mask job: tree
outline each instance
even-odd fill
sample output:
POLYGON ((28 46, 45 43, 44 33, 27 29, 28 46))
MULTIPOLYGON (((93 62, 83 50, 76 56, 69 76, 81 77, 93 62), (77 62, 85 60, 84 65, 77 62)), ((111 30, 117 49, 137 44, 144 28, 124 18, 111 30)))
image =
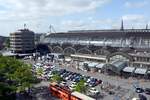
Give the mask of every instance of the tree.
POLYGON ((10 48, 10 40, 11 39, 7 38, 4 43, 6 48, 10 48))
POLYGON ((42 76, 44 72, 43 68, 38 68, 37 71, 37 75, 42 76))
POLYGON ((85 85, 85 81, 84 80, 80 80, 75 87, 75 91, 77 91, 81 93, 86 93, 88 89, 89 88, 85 85))
POLYGON ((0 98, 1 100, 5 100, 8 96, 9 95, 10 95, 17 92, 25 91, 25 89, 30 88, 35 81, 36 79, 32 73, 31 68, 31 66, 20 61, 14 58, 6 57, 4 57, 0 56, 0 98))
POLYGON ((59 83, 64 80, 62 79, 64 78, 60 77, 56 72, 55 75, 54 73, 51 79, 54 83, 55 82, 59 83))

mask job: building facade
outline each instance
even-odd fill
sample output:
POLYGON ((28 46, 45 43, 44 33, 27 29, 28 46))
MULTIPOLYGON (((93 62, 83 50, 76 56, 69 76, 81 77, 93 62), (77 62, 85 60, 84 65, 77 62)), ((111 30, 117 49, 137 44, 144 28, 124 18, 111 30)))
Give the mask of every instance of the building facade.
POLYGON ((112 57, 111 58, 112 60, 117 58, 119 59, 128 58, 131 60, 129 66, 142 67, 146 68, 150 68, 150 29, 125 29, 121 28, 123 29, 109 30, 84 30, 70 31, 62 33, 53 33, 48 36, 44 37, 46 38, 40 43, 47 44, 49 48, 49 50, 50 52, 67 54, 67 55, 74 54, 84 54, 92 56, 98 56, 98 57, 102 56, 106 56, 106 58, 112 57))
POLYGON ((10 33, 10 48, 13 53, 32 53, 34 50, 34 32, 31 31, 27 29, 19 29, 21 30, 16 31, 18 32, 10 33))

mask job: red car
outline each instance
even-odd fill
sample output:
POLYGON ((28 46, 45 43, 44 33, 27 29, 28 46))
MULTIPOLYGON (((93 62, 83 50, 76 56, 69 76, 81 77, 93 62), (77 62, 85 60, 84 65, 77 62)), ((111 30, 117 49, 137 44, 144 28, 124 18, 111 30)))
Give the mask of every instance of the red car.
POLYGON ((102 83, 102 80, 97 80, 96 82, 96 86, 97 85, 102 83))

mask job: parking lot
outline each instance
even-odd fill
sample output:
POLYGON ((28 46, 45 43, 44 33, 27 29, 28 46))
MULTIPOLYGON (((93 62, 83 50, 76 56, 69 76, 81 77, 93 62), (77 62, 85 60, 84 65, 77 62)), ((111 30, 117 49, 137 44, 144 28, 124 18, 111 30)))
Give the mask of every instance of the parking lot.
MULTIPOLYGON (((54 66, 54 70, 55 69, 59 70, 62 69, 67 71, 66 76, 65 74, 63 75, 64 72, 62 73, 61 74, 64 79, 68 81, 67 82, 68 88, 71 85, 72 81, 77 82, 79 81, 81 77, 87 77, 87 78, 86 82, 88 83, 89 87, 94 87, 95 90, 101 93, 98 95, 94 95, 89 93, 87 94, 97 99, 98 100, 131 100, 131 98, 136 97, 138 97, 138 94, 140 94, 135 92, 135 90, 134 85, 138 85, 140 87, 144 89, 150 87, 149 81, 143 80, 144 79, 139 80, 135 78, 133 78, 125 79, 118 76, 111 76, 107 75, 107 73, 102 74, 97 72, 95 73, 89 72, 85 72, 77 69, 73 67, 72 66, 71 64, 69 65, 62 64, 50 62, 46 62, 54 66), (103 82, 96 85, 90 85, 98 80, 103 80, 101 81, 103 82), (91 78, 91 82, 87 82, 88 79, 89 78, 91 78), (75 77, 71 77, 75 74, 76 72, 75 77), (93 77, 93 81, 92 83, 92 79, 93 77), (68 75, 71 74, 70 76, 68 75), (117 99, 118 98, 120 99, 117 99)), ((38 63, 42 63, 44 62, 40 60, 35 62, 30 60, 26 60, 26 62, 29 62, 33 64, 33 65, 38 63)), ((143 91, 143 93, 139 93, 141 94, 145 95, 149 100, 150 96, 146 94, 143 91)))

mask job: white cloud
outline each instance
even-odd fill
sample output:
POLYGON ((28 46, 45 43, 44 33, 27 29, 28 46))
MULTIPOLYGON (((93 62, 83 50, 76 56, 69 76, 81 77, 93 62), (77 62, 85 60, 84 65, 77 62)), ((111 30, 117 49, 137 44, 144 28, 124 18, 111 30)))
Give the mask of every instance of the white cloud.
POLYGON ((126 15, 122 16, 123 21, 124 19, 124 23, 127 29, 128 28, 133 28, 131 27, 138 28, 145 28, 146 24, 149 24, 147 23, 148 19, 148 18, 143 15, 137 14, 128 14, 130 15, 126 15))
POLYGON ((124 5, 126 8, 141 8, 149 4, 148 0, 143 0, 139 1, 135 0, 134 2, 132 1, 126 1, 124 5))
POLYGON ((144 20, 146 18, 142 15, 134 14, 128 14, 130 15, 126 15, 122 16, 122 19, 126 21, 133 21, 144 20))
POLYGON ((96 30, 105 29, 109 29, 113 28, 112 25, 116 22, 112 20, 114 19, 106 19, 108 18, 104 19, 95 19, 91 17, 88 17, 83 20, 63 20, 59 26, 57 26, 61 29, 59 30, 96 30))
POLYGON ((93 30, 108 29, 120 29, 121 27, 121 22, 123 18, 124 22, 124 27, 125 29, 129 29, 133 28, 142 29, 142 28, 144 29, 148 23, 148 18, 145 17, 145 16, 138 14, 129 14, 127 15, 123 15, 123 16, 119 18, 115 18, 111 19, 113 18, 99 19, 95 19, 91 17, 89 17, 83 20, 63 20, 58 27, 59 28, 61 29, 59 30, 85 30, 83 29, 88 30, 93 30))
POLYGON ((1 13, 0 20, 6 20, 10 19, 15 20, 21 19, 19 20, 25 19, 32 18, 32 19, 41 17, 50 16, 62 15, 67 14, 74 13, 78 13, 86 11, 91 11, 97 8, 102 6, 112 0, 27 0, 0 0, 0 6, 2 6, 6 9, 2 9, 0 8, 0 15, 1 13))

